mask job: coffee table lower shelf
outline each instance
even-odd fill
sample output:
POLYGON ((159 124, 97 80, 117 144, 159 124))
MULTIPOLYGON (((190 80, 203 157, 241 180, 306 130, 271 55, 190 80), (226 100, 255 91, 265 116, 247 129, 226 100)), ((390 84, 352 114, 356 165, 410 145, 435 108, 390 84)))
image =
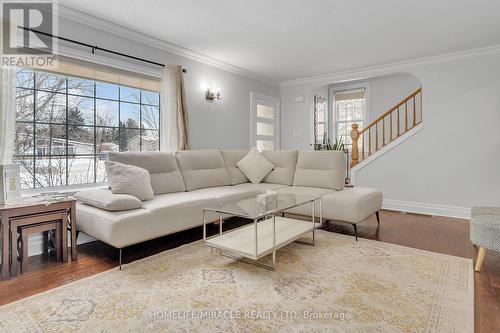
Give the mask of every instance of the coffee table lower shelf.
MULTIPOLYGON (((253 223, 237 229, 229 231, 220 235, 214 236, 206 240, 205 244, 212 247, 228 252, 231 254, 248 258, 254 260, 258 260, 269 254, 273 253, 273 220, 270 218, 257 223, 257 243, 255 240, 255 225, 253 223)), ((275 216, 275 250, 276 250, 292 242, 297 240, 307 234, 314 231, 314 225, 311 221, 307 221, 275 216)))

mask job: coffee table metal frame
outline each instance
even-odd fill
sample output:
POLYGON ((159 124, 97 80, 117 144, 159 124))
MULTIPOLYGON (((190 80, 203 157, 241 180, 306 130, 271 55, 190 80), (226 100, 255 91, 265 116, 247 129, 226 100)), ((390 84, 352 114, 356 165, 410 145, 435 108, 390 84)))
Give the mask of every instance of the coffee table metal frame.
POLYGON ((316 216, 316 203, 319 203, 319 225, 322 225, 322 202, 320 196, 308 196, 309 198, 296 204, 269 211, 260 215, 251 217, 247 215, 233 212, 225 211, 221 208, 203 208, 203 241, 205 245, 218 249, 221 255, 237 260, 251 264, 271 270, 274 270, 276 266, 276 251, 281 248, 293 242, 314 246, 315 242, 316 216), (221 215, 226 215, 229 217, 239 217, 247 219, 253 219, 255 246, 255 251, 253 255, 230 248, 214 244, 210 240, 243 228, 248 228, 249 224, 236 228, 231 229, 224 232, 223 227, 224 218, 221 215), (311 221, 307 221, 294 219, 286 219, 288 220, 299 221, 311 224, 311 228, 295 235, 286 241, 277 246, 276 241, 276 219, 283 218, 284 211, 289 209, 307 204, 311 204, 311 221), (259 253, 258 248, 258 224, 270 220, 272 221, 272 237, 273 235, 272 249, 259 253), (206 225, 207 225, 206 216, 207 211, 219 214, 219 233, 207 238, 206 225), (272 253, 272 264, 270 265, 257 261, 272 253), (312 231, 312 242, 306 242, 299 239, 312 231), (277 216, 279 214, 283 216, 277 216))

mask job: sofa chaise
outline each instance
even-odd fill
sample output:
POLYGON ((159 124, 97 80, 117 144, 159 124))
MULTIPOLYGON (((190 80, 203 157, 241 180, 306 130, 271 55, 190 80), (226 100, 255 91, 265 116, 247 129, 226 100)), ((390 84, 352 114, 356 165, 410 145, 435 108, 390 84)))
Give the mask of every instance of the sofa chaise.
MULTIPOLYGON (((345 188, 345 166, 344 153, 337 151, 310 151, 306 152, 290 150, 265 151, 261 154, 276 167, 259 183, 251 183, 235 164, 248 154, 248 150, 189 150, 174 153, 160 152, 113 152, 108 154, 108 160, 140 167, 149 170, 154 199, 142 202, 141 208, 119 211, 101 209, 87 203, 77 203, 78 230, 119 249, 121 266, 121 249, 127 246, 203 225, 203 208, 217 204, 238 201, 271 190, 281 193, 287 193, 321 195, 323 218, 327 220, 335 220, 349 223, 354 226, 357 241, 356 225, 375 212, 378 223, 383 196, 380 190, 359 187, 345 188)), ((291 214, 310 215, 310 207, 300 206, 286 212, 291 214)), ((218 221, 218 216, 207 216, 208 221, 218 221)), ((107 190, 107 199, 116 195, 107 190)))

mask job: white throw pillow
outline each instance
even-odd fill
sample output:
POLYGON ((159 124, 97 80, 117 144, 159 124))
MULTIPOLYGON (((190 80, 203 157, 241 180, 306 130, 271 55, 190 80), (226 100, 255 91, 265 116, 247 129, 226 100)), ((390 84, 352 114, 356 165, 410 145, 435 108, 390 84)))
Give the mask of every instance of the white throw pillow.
POLYGON ((261 155, 259 151, 255 148, 252 148, 248 154, 242 159, 235 164, 245 175, 252 183, 259 183, 274 169, 274 165, 261 155))
POLYGON ((127 194, 113 194, 110 190, 102 188, 103 189, 98 189, 86 190, 80 191, 75 194, 75 198, 80 202, 102 209, 110 211, 122 211, 140 208, 142 207, 142 202, 137 197, 127 194))
POLYGON ((124 164, 112 161, 106 161, 105 164, 108 182, 112 192, 116 194, 129 194, 134 196, 143 201, 152 199, 154 195, 151 185, 149 172, 145 169, 136 166, 124 164))

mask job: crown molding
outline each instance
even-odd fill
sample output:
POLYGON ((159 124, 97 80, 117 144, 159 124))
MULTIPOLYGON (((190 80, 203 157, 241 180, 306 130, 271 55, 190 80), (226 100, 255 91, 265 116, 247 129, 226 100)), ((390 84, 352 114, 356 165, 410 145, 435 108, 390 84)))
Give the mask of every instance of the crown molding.
POLYGON ((491 46, 444 54, 433 56, 419 58, 381 65, 364 67, 356 69, 308 77, 283 81, 280 85, 280 87, 319 83, 328 82, 326 83, 339 82, 346 80, 362 79, 366 78, 408 69, 408 68, 420 65, 433 64, 455 60, 469 58, 486 55, 500 53, 500 44, 491 46))
POLYGON ((95 16, 72 8, 65 5, 59 4, 58 13, 60 17, 83 24, 84 25, 104 31, 127 39, 154 47, 173 54, 185 57, 189 59, 249 78, 273 85, 279 86, 280 82, 275 81, 270 78, 245 69, 214 58, 196 51, 185 48, 158 38, 146 34, 95 16))

